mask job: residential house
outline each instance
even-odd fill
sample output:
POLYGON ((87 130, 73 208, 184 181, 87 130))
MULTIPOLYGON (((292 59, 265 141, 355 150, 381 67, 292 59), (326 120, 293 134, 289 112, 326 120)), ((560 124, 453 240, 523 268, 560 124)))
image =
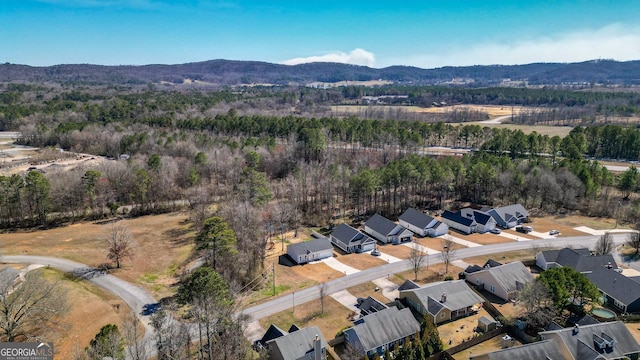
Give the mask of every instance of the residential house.
POLYGON ((276 360, 303 360, 307 359, 314 360, 326 360, 326 349, 328 345, 318 327, 314 326, 298 330, 270 340, 266 342, 271 359, 276 360))
POLYGON ((493 294, 506 301, 514 299, 517 292, 523 288, 525 284, 534 281, 534 278, 530 271, 521 262, 517 261, 494 267, 491 267, 478 271, 467 274, 465 278, 467 282, 471 283, 479 289, 483 289, 493 294))
POLYGON ((474 313, 478 310, 478 305, 483 303, 484 299, 471 289, 469 287, 464 280, 458 280, 454 281, 447 281, 432 283, 416 289, 401 290, 399 293, 399 298, 410 307, 419 313, 427 317, 436 324, 451 320, 474 313))
POLYGON ((430 237, 435 237, 447 234, 448 232, 448 225, 428 215, 418 211, 412 208, 408 208, 399 218, 399 224, 421 237, 429 236, 430 237))
POLYGON ((477 225, 476 230, 477 233, 485 233, 495 229, 497 224, 495 220, 489 214, 482 211, 477 210, 469 208, 465 208, 460 210, 461 216, 471 219, 475 221, 477 225))
POLYGON ((365 299, 359 298, 358 301, 358 306, 357 306, 360 311, 360 315, 363 316, 369 315, 376 312, 381 311, 388 308, 388 306, 381 302, 370 296, 365 299))
POLYGON ((359 351, 372 358, 375 354, 382 355, 386 349, 392 350, 396 344, 402 345, 405 338, 412 338, 420 329, 420 325, 413 315, 410 309, 406 308, 399 311, 397 307, 391 307, 363 317, 355 322, 354 326, 343 331, 344 337, 346 342, 359 351))
POLYGON ((364 225, 364 232, 370 235, 377 240, 385 244, 388 243, 398 244, 404 242, 409 242, 413 240, 413 236, 412 232, 378 214, 374 214, 364 225))
POLYGON ((488 259, 483 266, 475 265, 469 265, 463 272, 464 276, 460 277, 465 279, 466 275, 476 272, 488 269, 492 267, 495 267, 503 265, 503 264, 499 262, 492 259, 488 259))
POLYGON ((285 335, 289 333, 281 329, 277 326, 275 324, 271 324, 261 339, 254 341, 254 348, 258 350, 267 349, 267 342, 285 335))
POLYGON ((522 205, 518 204, 510 205, 491 209, 487 208, 483 208, 482 211, 487 213, 492 216, 499 226, 506 229, 512 228, 523 223, 528 221, 529 213, 522 205))
POLYGON ((588 248, 582 248, 576 249, 564 248, 560 250, 552 250, 542 251, 536 255, 536 265, 545 270, 557 267, 569 267, 577 271, 585 274, 591 272, 594 268, 607 267, 613 269, 619 269, 612 255, 608 254, 596 256, 592 256, 588 248))
POLYGON ((333 247, 331 241, 325 237, 315 239, 299 243, 293 244, 287 246, 287 254, 292 260, 298 264, 302 264, 313 261, 319 260, 333 256, 333 247))
POLYGON ((369 251, 375 249, 375 240, 346 224, 339 224, 330 235, 331 243, 344 251, 348 253, 357 253, 369 251))
POLYGON ((405 280, 405 282, 399 286, 398 291, 411 289, 415 289, 420 288, 420 286, 414 282, 410 280, 405 280))
POLYGON ((638 360, 640 352, 640 346, 625 325, 619 321, 572 327, 540 332, 541 341, 515 347, 504 349, 481 355, 469 356, 469 360, 510 360, 517 359, 540 360, 596 360, 625 359, 638 360))
POLYGON ((455 229, 465 234, 469 234, 477 232, 477 225, 476 221, 472 218, 468 218, 464 216, 459 212, 453 212, 446 210, 441 214, 442 221, 446 224, 451 228, 455 229))
POLYGON ((636 313, 640 312, 640 283, 633 280, 612 269, 601 267, 596 267, 589 273, 584 274, 599 290, 604 295, 607 304, 617 309, 623 313, 636 313))
POLYGON ((637 360, 640 353, 640 346, 624 324, 618 320, 614 322, 606 322, 592 325, 576 326, 560 330, 546 331, 538 333, 543 340, 554 340, 558 347, 564 359, 576 360, 589 359, 619 359, 626 358, 637 360))

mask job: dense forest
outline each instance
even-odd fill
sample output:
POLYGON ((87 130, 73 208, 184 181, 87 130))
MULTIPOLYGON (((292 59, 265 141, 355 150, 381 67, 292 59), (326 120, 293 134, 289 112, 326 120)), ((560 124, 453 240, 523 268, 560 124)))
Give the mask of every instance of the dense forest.
MULTIPOLYGON (((47 166, 44 171, 32 171, 0 176, 0 226, 4 228, 47 226, 116 214, 145 214, 189 207, 196 230, 210 217, 209 204, 218 204, 216 212, 236 234, 235 255, 225 257, 217 270, 234 286, 241 286, 263 270, 261 261, 266 243, 283 232, 305 226, 326 226, 345 219, 357 222, 376 212, 394 218, 408 207, 437 211, 465 206, 499 205, 520 202, 534 213, 580 213, 596 216, 619 217, 621 221, 636 222, 640 214, 634 195, 640 184, 638 173, 631 170, 617 177, 589 157, 638 160, 640 155, 640 129, 624 125, 577 126, 564 138, 480 125, 397 119, 378 120, 354 117, 313 116, 290 108, 315 108, 357 100, 362 94, 403 93, 414 99, 513 105, 536 104, 536 108, 551 111, 560 107, 588 110, 599 116, 616 104, 626 104, 629 115, 637 115, 640 94, 629 92, 607 92, 546 89, 451 89, 431 87, 357 89, 259 88, 213 91, 166 91, 147 86, 141 88, 110 86, 104 87, 19 84, 4 84, 0 89, 0 122, 4 129, 20 131, 19 143, 43 148, 30 162, 41 165, 58 158, 81 156, 98 158, 72 169, 47 166), (425 149, 432 146, 468 149, 465 156, 425 156, 425 149)), ((0 166, 9 168, 13 162, 3 162, 0 166)))

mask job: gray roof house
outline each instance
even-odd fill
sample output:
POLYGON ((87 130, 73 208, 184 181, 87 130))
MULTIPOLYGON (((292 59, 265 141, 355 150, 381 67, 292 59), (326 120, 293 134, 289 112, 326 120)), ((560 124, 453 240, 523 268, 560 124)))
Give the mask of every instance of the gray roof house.
POLYGON ((482 270, 466 274, 465 280, 477 287, 485 290, 507 301, 515 298, 516 293, 523 288, 525 284, 534 281, 534 278, 530 271, 520 262, 518 261, 498 266, 486 268, 482 270))
POLYGON ((569 267, 581 273, 588 273, 594 270, 595 268, 606 267, 614 269, 618 269, 616 262, 611 254, 592 256, 588 248, 582 248, 576 249, 564 248, 560 250, 554 250, 542 251, 536 255, 536 265, 545 270, 556 267, 569 267))
POLYGON ((308 359, 317 360, 326 360, 326 349, 328 345, 318 327, 312 325, 311 327, 300 329, 294 332, 267 341, 267 346, 269 350, 270 358, 276 360, 304 360, 308 359))
POLYGON ((346 329, 343 333, 346 341, 362 353, 371 357, 376 353, 383 356, 385 349, 392 350, 395 344, 402 345, 405 338, 412 338, 420 329, 420 325, 413 315, 410 309, 406 308, 401 310, 395 307, 391 307, 363 317, 355 322, 353 327, 346 329))
POLYGON ((475 292, 466 284, 464 280, 457 280, 455 281, 446 281, 431 283, 419 288, 402 290, 399 293, 399 298, 416 311, 421 314, 427 316, 436 324, 454 319, 477 311, 477 305, 483 303, 484 299, 475 292))
POLYGON ((580 326, 540 332, 541 341, 476 356, 470 356, 469 360, 512 360, 517 359, 540 360, 597 360, 620 359, 628 358, 637 360, 640 353, 640 347, 625 325, 621 321, 580 326))
POLYGON ((408 208, 399 218, 399 224, 413 232, 417 235, 423 237, 425 236, 434 237, 440 236, 448 233, 448 225, 428 215, 418 211, 412 208, 408 208))
POLYGON ((606 297, 606 303, 617 309, 623 313, 636 313, 640 312, 640 283, 628 278, 614 270, 603 267, 597 267, 592 272, 584 274, 599 290, 606 297))
POLYGON ((292 260, 298 264, 302 264, 313 261, 319 260, 333 256, 333 247, 331 242, 328 238, 323 237, 295 244, 287 245, 287 254, 292 260))
POLYGON ((515 204, 491 209, 485 208, 481 209, 493 217, 497 223, 498 226, 505 228, 512 228, 525 222, 528 220, 529 214, 527 210, 523 206, 519 204, 515 204))
POLYGON ((476 232, 481 233, 485 233, 495 229, 497 224, 495 220, 488 213, 470 208, 464 208, 460 210, 461 216, 472 219, 477 223, 476 232))
POLYGON ((446 210, 441 214, 442 221, 446 224, 451 228, 455 229, 463 233, 468 234, 475 233, 477 230, 477 224, 473 218, 469 218, 461 214, 461 212, 453 212, 446 210))
POLYGON ((383 243, 389 243, 398 244, 404 242, 409 242, 413 240, 413 236, 412 232, 384 217, 378 214, 374 214, 364 225, 364 232, 370 235, 377 240, 383 243))
POLYGON ((366 235, 354 228, 346 224, 339 224, 330 235, 331 243, 344 251, 348 253, 356 253, 369 251, 375 249, 375 240, 366 235))
POLYGON ((358 299, 359 304, 357 306, 360 311, 361 316, 365 316, 388 308, 388 306, 381 302, 370 296, 361 301, 358 299))
POLYGON ((542 339, 554 340, 559 348, 565 359, 579 360, 612 359, 619 359, 627 357, 633 359, 637 359, 640 352, 640 346, 636 341, 625 325, 619 321, 581 326, 557 330, 540 332, 539 334, 542 339))

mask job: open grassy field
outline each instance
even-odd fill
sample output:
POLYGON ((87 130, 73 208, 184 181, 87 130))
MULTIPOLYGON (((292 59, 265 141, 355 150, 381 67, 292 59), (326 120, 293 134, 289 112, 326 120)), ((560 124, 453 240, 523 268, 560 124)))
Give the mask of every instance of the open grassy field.
POLYGON ((477 244, 486 245, 502 243, 513 242, 514 240, 507 238, 494 234, 489 233, 481 234, 476 233, 468 235, 459 236, 465 240, 473 242, 477 244))
POLYGON ((333 112, 342 113, 351 113, 355 114, 365 112, 367 109, 374 108, 381 111, 386 110, 390 111, 399 110, 410 112, 433 113, 446 113, 454 111, 471 111, 486 112, 491 118, 496 117, 510 115, 513 113, 517 114, 528 108, 520 106, 514 106, 513 108, 509 106, 489 105, 458 105, 438 107, 403 106, 397 105, 373 105, 369 106, 365 105, 336 105, 331 107, 333 112))
MULTIPOLYGON (((378 266, 387 264, 387 262, 379 257, 373 256, 367 253, 361 253, 359 254, 347 254, 338 256, 337 259, 340 262, 351 267, 355 268, 359 270, 364 270, 378 266)), ((382 251, 387 247, 382 247, 381 250, 382 251)))
POLYGON ((58 281, 67 297, 68 310, 58 322, 58 326, 50 331, 43 339, 54 343, 55 359, 71 359, 74 351, 82 351, 99 331, 102 326, 109 324, 115 324, 120 327, 131 312, 124 302, 114 295, 86 281, 78 281, 67 275, 52 269, 42 269, 43 275, 52 281, 58 281))
MULTIPOLYGON (((123 260, 122 269, 115 269, 110 273, 125 280, 142 286, 158 298, 172 295, 176 291, 173 287, 176 281, 175 275, 186 262, 192 251, 194 234, 190 229, 185 212, 132 218, 119 221, 128 227, 134 238, 133 258, 123 260)), ((3 253, 8 255, 21 254, 49 256, 65 258, 92 266, 98 266, 108 262, 106 256, 107 252, 103 242, 110 230, 110 224, 102 224, 91 222, 84 222, 62 227, 34 232, 0 233, 0 241, 3 253)))
POLYGON ((569 126, 559 126, 537 125, 530 125, 508 124, 490 124, 478 122, 467 122, 466 124, 476 124, 484 127, 495 128, 504 128, 512 130, 521 130, 524 134, 529 134, 535 131, 536 133, 544 135, 548 135, 549 137, 558 136, 562 138, 568 135, 573 128, 569 126))

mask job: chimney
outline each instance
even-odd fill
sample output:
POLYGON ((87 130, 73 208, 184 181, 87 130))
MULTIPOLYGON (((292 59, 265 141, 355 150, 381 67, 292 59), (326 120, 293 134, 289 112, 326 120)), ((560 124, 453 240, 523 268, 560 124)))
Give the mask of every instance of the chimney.
POLYGON ((324 360, 326 359, 326 355, 324 353, 325 349, 322 348, 322 342, 319 336, 320 335, 316 335, 314 340, 313 343, 314 355, 313 353, 314 360, 324 360))
POLYGON ((612 269, 612 265, 611 262, 608 262, 607 267, 608 269, 612 269))
POLYGON ((573 331, 573 335, 575 335, 579 333, 579 325, 577 324, 575 324, 573 331))
POLYGON ((445 303, 446 301, 446 293, 443 293, 441 297, 441 303, 445 303))

